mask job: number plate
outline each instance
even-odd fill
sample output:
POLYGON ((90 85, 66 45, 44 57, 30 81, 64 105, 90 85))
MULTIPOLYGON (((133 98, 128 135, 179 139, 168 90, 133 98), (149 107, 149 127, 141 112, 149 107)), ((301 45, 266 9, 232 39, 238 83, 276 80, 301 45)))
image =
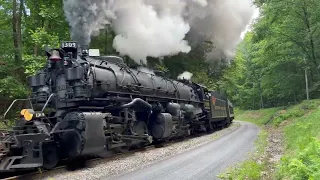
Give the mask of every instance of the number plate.
POLYGON ((45 117, 45 114, 40 112, 35 112, 35 116, 36 118, 45 117))
POLYGON ((61 48, 77 48, 77 43, 75 42, 62 42, 61 44, 61 48))

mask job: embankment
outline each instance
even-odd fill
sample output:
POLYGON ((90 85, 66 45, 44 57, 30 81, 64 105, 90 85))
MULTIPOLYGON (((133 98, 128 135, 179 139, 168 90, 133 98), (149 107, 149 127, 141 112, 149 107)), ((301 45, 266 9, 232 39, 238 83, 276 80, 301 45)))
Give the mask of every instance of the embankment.
POLYGON ((312 100, 310 101, 305 101, 297 105, 289 107, 284 107, 265 109, 254 111, 236 111, 237 120, 252 122, 264 128, 256 142, 256 151, 252 154, 251 158, 235 167, 231 167, 219 177, 222 179, 320 179, 320 100, 312 100))

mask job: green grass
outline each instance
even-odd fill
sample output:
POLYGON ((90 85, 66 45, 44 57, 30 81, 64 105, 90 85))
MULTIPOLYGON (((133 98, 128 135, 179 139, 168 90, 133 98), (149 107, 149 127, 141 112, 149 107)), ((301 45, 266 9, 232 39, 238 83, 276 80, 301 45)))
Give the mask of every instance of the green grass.
POLYGON ((281 119, 281 121, 287 121, 291 122, 284 127, 285 145, 285 153, 280 162, 278 167, 277 174, 277 179, 320 179, 320 129, 320 100, 313 100, 315 101, 305 102, 288 110, 286 117, 286 119, 281 119))
POLYGON ((265 164, 264 160, 257 161, 261 155, 262 154, 263 154, 267 145, 267 132, 263 129, 259 134, 258 138, 255 142, 255 149, 251 155, 249 159, 241 163, 234 167, 229 168, 227 171, 219 175, 219 178, 226 180, 242 180, 246 179, 257 180, 261 178, 261 171, 265 168, 265 164))
POLYGON ((236 109, 235 113, 236 117, 236 119, 243 121, 251 122, 260 126, 267 124, 265 123, 270 123, 276 126, 278 126, 283 122, 289 120, 290 120, 304 116, 307 113, 315 109, 319 106, 320 106, 320 100, 311 100, 309 101, 304 101, 300 104, 289 107, 270 108, 266 109, 248 111, 240 110, 236 109))
POLYGON ((312 111, 320 106, 320 100, 311 100, 309 101, 304 101, 301 103, 297 105, 287 108, 279 113, 279 114, 276 119, 275 117, 273 124, 277 126, 281 124, 284 121, 290 120, 294 120, 305 115, 306 114, 312 111))
MULTIPOLYGON (((236 119, 254 123, 260 126, 264 129, 264 125, 268 123, 272 128, 283 128, 284 134, 284 142, 285 144, 284 155, 281 159, 276 168, 276 173, 271 175, 276 179, 295 180, 313 180, 320 179, 320 100, 313 100, 309 101, 305 101, 297 105, 289 107, 274 108, 251 111, 236 110, 236 119)), ((264 160, 258 162, 255 160, 261 158, 267 144, 267 137, 268 135, 266 130, 262 130, 256 142, 256 153, 254 154, 247 160, 235 167, 229 169, 224 173, 219 176, 222 179, 227 179, 231 180, 236 179, 249 179, 253 180, 257 179, 261 179, 261 171, 265 170, 266 166, 271 166, 264 160)))
POLYGON ((235 115, 237 120, 251 122, 257 125, 261 126, 268 122, 268 121, 272 120, 276 113, 277 112, 278 112, 280 108, 267 108, 269 109, 254 110, 250 111, 236 110, 235 115))

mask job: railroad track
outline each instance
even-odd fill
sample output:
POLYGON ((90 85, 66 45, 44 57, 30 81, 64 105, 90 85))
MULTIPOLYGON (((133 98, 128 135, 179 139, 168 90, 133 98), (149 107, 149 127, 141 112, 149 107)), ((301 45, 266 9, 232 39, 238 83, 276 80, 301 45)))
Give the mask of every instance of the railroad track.
MULTIPOLYGON (((51 173, 56 171, 63 170, 67 169, 68 164, 63 164, 51 170, 48 170, 38 169, 38 171, 34 171, 30 173, 22 174, 17 175, 8 177, 2 178, 2 180, 17 180, 24 179, 22 180, 29 179, 34 176, 37 175, 49 172, 51 172, 51 173)), ((114 158, 118 156, 122 156, 129 155, 133 153, 138 152, 149 150, 155 148, 155 145, 150 145, 140 149, 130 150, 130 151, 123 153, 115 153, 105 157, 101 158, 95 158, 86 160, 82 160, 81 158, 81 163, 86 164, 92 163, 101 160, 105 160, 114 158)), ((74 170, 81 169, 81 167, 69 167, 72 168, 74 170)), ((81 164, 80 166, 82 166, 81 164)))
MULTIPOLYGON (((131 150, 127 152, 114 153, 109 155, 102 158, 83 159, 82 158, 80 163, 77 163, 79 161, 76 161, 77 164, 74 168, 71 164, 71 166, 64 161, 61 165, 51 170, 44 170, 39 168, 38 171, 33 171, 29 173, 15 175, 2 178, 3 180, 7 180, 32 179, 32 177, 50 172, 51 173, 59 173, 59 171, 66 171, 71 168, 72 170, 70 171, 77 170, 81 169, 87 166, 88 164, 100 161, 112 160, 114 158, 122 156, 128 156, 131 154, 138 152, 146 151, 158 148, 169 146, 172 144, 184 141, 195 138, 200 137, 206 134, 208 134, 207 132, 203 132, 203 133, 196 134, 188 137, 175 139, 170 141, 157 144, 153 144, 146 146, 142 148, 131 150)), ((212 131, 214 132, 218 131, 216 129, 216 131, 212 131)))

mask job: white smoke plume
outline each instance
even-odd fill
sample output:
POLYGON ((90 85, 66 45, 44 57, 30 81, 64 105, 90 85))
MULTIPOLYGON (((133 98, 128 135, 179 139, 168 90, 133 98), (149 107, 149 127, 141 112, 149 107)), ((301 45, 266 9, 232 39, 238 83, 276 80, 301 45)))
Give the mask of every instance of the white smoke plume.
MULTIPOLYGON (((240 34, 246 27, 253 13, 254 8, 251 4, 251 0, 149 0, 64 0, 64 11, 70 26, 72 39, 83 44, 89 44, 91 37, 98 34, 99 30, 105 28, 109 23, 116 33, 116 36, 113 42, 113 47, 122 55, 128 55, 138 63, 142 62, 146 63, 146 57, 160 57, 178 54, 179 52, 188 53, 195 42, 204 37, 213 41, 218 51, 222 51, 226 54, 233 51, 233 49, 240 39, 240 34), (185 38, 188 33, 188 39, 185 38)), ((221 53, 212 53, 216 55, 221 53)))
POLYGON ((118 35, 114 38, 113 47, 122 55, 128 55, 136 61, 142 60, 146 64, 146 56, 155 57, 159 57, 169 55, 173 55, 182 52, 188 53, 191 49, 187 41, 183 40, 186 34, 189 32, 190 28, 189 24, 185 21, 181 15, 184 8, 182 4, 171 4, 173 0, 167 0, 167 2, 163 1, 160 3, 154 0, 144 0, 146 1, 138 0, 116 0, 114 6, 117 9, 116 14, 117 19, 112 22, 114 29, 118 35))
POLYGON ((235 48, 241 39, 241 34, 246 28, 246 27, 250 22, 254 12, 255 7, 253 5, 252 0, 207 0, 208 3, 206 7, 199 8, 192 6, 188 9, 188 21, 191 25, 191 29, 189 33, 189 43, 196 42, 200 39, 204 38, 209 39, 213 42, 216 47, 213 51, 208 54, 207 55, 209 59, 221 58, 221 56, 225 56, 229 57, 234 55, 235 48))
POLYGON ((100 29, 104 29, 106 25, 110 23, 109 20, 113 15, 110 8, 105 0, 63 0, 64 8, 64 12, 67 20, 71 28, 71 39, 78 42, 81 45, 89 45, 92 36, 97 35, 100 29))
POLYGON ((178 79, 183 80, 191 80, 191 79, 193 75, 193 74, 187 71, 184 72, 177 77, 178 79))

